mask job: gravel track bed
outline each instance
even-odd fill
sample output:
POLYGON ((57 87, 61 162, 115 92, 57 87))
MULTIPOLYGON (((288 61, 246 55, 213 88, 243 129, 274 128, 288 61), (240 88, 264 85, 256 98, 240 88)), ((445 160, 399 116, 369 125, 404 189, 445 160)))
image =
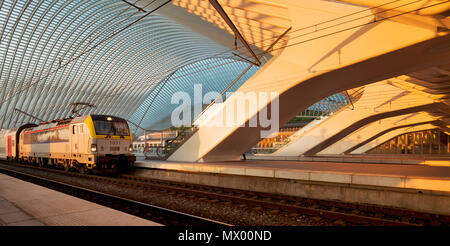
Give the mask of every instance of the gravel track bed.
POLYGON ((182 212, 212 219, 239 226, 327 226, 346 225, 342 220, 333 221, 322 218, 280 211, 275 209, 270 209, 241 204, 230 202, 215 200, 211 200, 207 198, 201 198, 187 194, 178 194, 174 192, 166 192, 142 187, 129 186, 125 184, 110 183, 106 181, 93 179, 86 177, 79 177, 43 170, 23 168, 23 167, 0 164, 2 166, 15 170, 21 171, 50 179, 75 185, 122 197, 182 212))

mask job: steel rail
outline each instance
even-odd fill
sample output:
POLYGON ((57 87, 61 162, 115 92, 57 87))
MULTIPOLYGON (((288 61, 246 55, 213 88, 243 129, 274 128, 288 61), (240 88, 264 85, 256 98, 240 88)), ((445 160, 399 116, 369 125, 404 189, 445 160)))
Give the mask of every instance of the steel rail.
MULTIPOLYGON (((274 201, 264 201, 259 197, 255 199, 245 197, 241 195, 247 192, 231 189, 233 193, 237 191, 237 195, 233 195, 221 194, 216 192, 204 191, 198 188, 203 185, 187 184, 195 187, 191 189, 187 188, 174 187, 173 185, 149 184, 152 187, 162 189, 169 189, 181 193, 188 193, 199 196, 234 202, 254 205, 268 208, 300 213, 312 216, 320 216, 329 219, 343 219, 349 222, 360 224, 367 224, 381 226, 415 226, 416 224, 373 217, 348 213, 327 210, 318 208, 296 205, 284 204, 274 201)), ((140 179, 130 175, 127 179, 140 179)), ((127 177, 127 175, 122 175, 122 177, 127 177)), ((170 181, 162 181, 165 182, 172 182, 170 181)))
MULTIPOLYGON (((397 217, 406 216, 425 221, 434 219, 436 215, 400 209, 388 209, 374 205, 347 204, 342 202, 337 202, 304 198, 299 197, 294 204, 283 203, 284 198, 290 200, 290 198, 280 195, 218 187, 212 187, 203 185, 173 181, 155 179, 146 177, 131 175, 120 175, 119 178, 115 178, 66 172, 64 171, 26 165, 6 163, 8 165, 17 166, 30 169, 38 169, 73 176, 86 177, 122 185, 142 186, 146 188, 182 194, 190 194, 199 197, 203 197, 217 200, 248 204, 254 206, 285 211, 286 212, 293 212, 310 216, 318 216, 327 220, 333 220, 342 219, 353 224, 364 225, 389 226, 416 226, 421 224, 398 221, 393 219, 381 218, 374 216, 369 216, 362 214, 355 214, 353 212, 346 212, 334 211, 333 208, 344 209, 362 209, 361 213, 380 213, 388 215, 388 217, 397 217), (320 208, 322 206, 328 209, 320 208), (305 205, 305 200, 308 205, 305 205)), ((446 223, 450 222, 450 218, 444 216, 442 220, 446 223)))
POLYGON ((58 191, 97 203, 99 199, 107 201, 100 202, 101 205, 117 209, 117 207, 111 205, 111 202, 117 202, 125 205, 124 207, 138 208, 139 212, 126 212, 145 219, 149 219, 160 224, 162 221, 164 225, 175 226, 186 225, 195 226, 230 226, 232 225, 216 221, 165 208, 156 206, 133 200, 105 193, 82 187, 33 175, 28 173, 10 169, 4 167, 0 167, 0 173, 20 179, 30 181, 58 191), (149 214, 154 215, 150 217, 144 215, 149 214))

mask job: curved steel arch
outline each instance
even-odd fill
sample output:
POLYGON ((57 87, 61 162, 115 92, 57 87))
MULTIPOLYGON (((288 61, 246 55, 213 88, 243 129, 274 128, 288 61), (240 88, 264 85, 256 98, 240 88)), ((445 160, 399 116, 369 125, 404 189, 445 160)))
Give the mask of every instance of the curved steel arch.
MULTIPOLYGON (((197 61, 182 67, 173 72, 155 87, 148 97, 136 111, 130 119, 134 122, 138 123, 143 120, 142 127, 149 129, 163 129, 171 126, 170 116, 173 109, 178 106, 170 104, 171 95, 178 91, 187 92, 191 97, 193 94, 193 88, 194 84, 202 84, 204 93, 213 90, 219 93, 247 67, 248 63, 236 60, 232 58, 208 58, 200 61, 197 61), (215 69, 205 70, 200 73, 196 73, 179 76, 179 74, 197 67, 201 63, 208 63, 213 65, 219 62, 228 60, 233 62, 226 66, 216 67, 215 69), (158 87, 166 86, 159 93, 158 87), (205 80, 210 82, 205 84, 205 80)), ((228 91, 233 92, 238 88, 252 75, 258 70, 254 67, 228 91)), ((136 129, 139 134, 142 130, 136 129)), ((194 119, 195 115, 192 115, 191 119, 194 119)))
MULTIPOLYGON (((68 17, 71 13, 67 12, 65 16, 58 22, 62 24, 66 17, 68 17)), ((51 95, 50 90, 45 94, 40 97, 46 99, 47 95, 51 95)), ((57 37, 56 39, 59 40, 61 40, 60 39, 64 33, 65 32, 60 32, 57 37)), ((50 80, 55 80, 55 78, 57 75, 56 73, 51 76, 50 80)), ((72 23, 73 23, 74 20, 70 22, 64 27, 64 30, 67 30, 69 24, 72 23)), ((58 53, 60 53, 62 51, 63 47, 64 46, 60 46, 57 52, 58 53)), ((53 50, 54 48, 56 43, 53 43, 51 48, 49 49, 53 50)), ((67 40, 70 36, 71 35, 68 35, 65 40, 67 40)), ((44 84, 47 80, 47 77, 43 82, 44 84)), ((101 2, 97 2, 97 5, 101 4, 101 2)), ((53 30, 52 35, 56 32, 54 31, 53 30)), ((45 104, 46 101, 44 100, 45 101, 41 104, 45 104)), ((53 60, 52 64, 56 61, 54 60, 53 60)), ((46 114, 42 117, 45 118, 46 114)), ((48 57, 50 54, 50 53, 46 56, 48 57)), ((94 5, 95 6, 91 6, 91 8, 96 6, 94 5)), ((75 28, 72 32, 76 30, 75 28)), ((42 88, 41 90, 38 91, 42 91, 42 88)), ((37 104, 39 102, 38 100, 37 104)), ((56 30, 55 28, 54 30, 56 30)), ((68 48, 67 50, 69 50, 68 48)), ((73 45, 73 42, 72 43, 73 45)), ((30 108, 30 105, 29 106, 30 108)))
MULTIPOLYGON (((83 77, 81 76, 80 75, 78 79, 81 79, 83 77)), ((93 59, 90 59, 90 63, 92 60, 93 59)), ((111 86, 110 88, 112 88, 111 86)), ((192 48, 191 49, 192 51, 192 48)), ((97 87, 96 86, 96 88, 97 88, 97 87)))
MULTIPOLYGON (((74 55, 78 49, 85 49, 88 47, 87 45, 83 47, 84 41, 88 39, 91 35, 95 33, 97 29, 94 28, 89 34, 84 37, 82 41, 78 44, 76 49, 72 52, 72 56, 74 56, 74 55)), ((85 32, 88 28, 88 26, 87 26, 79 33, 78 37, 81 37, 85 32)), ((113 12, 115 10, 109 10, 109 11, 105 13, 101 13, 100 16, 101 17, 108 15, 108 14, 113 12)), ((57 110, 55 110, 52 115, 56 115, 54 116, 55 118, 58 113, 62 116, 60 112, 57 110)), ((67 94, 68 90, 67 89, 63 96, 58 98, 59 99, 64 99, 67 94)), ((94 11, 92 11, 91 15, 94 16, 99 14, 94 11)), ((108 22, 111 20, 109 19, 108 19, 103 22, 99 25, 103 25, 104 22, 108 22)), ((92 22, 96 23, 100 19, 94 19, 92 22)), ((120 9, 115 9, 120 12, 123 8, 118 8, 120 9)), ((112 20, 113 19, 118 16, 112 16, 112 20)), ((69 75, 72 70, 73 66, 72 66, 69 73, 69 75)), ((63 72, 60 72, 60 77, 62 76, 63 72)), ((73 84, 73 80, 69 85, 69 89, 71 84, 73 84)), ((64 70, 68 67, 65 67, 63 71, 66 71, 64 70)), ((86 60, 86 57, 82 58, 86 60)), ((76 68, 79 69, 80 67, 76 68)), ((74 44, 73 42, 72 45, 74 44)), ((56 72, 55 75, 56 77, 56 72)), ((61 108, 60 106, 59 109, 61 108)))
MULTIPOLYGON (((164 121, 164 114, 155 115, 154 112, 166 111, 170 101, 165 101, 176 88, 186 88, 196 83, 202 83, 206 89, 219 91, 228 85, 248 64, 244 62, 234 60, 230 63, 223 63, 232 56, 231 50, 197 33, 193 32, 176 22, 158 14, 153 14, 115 35, 115 33, 144 15, 121 0, 86 1, 82 0, 27 1, 19 0, 3 0, 0 4, 0 18, 0 30, 0 100, 0 128, 12 128, 27 120, 34 122, 31 117, 14 112, 15 107, 46 120, 68 116, 69 108, 65 105, 74 101, 86 101, 97 105, 97 108, 86 110, 86 113, 112 114, 129 119, 143 118, 142 125, 149 126, 158 121, 164 121), (187 69, 194 74, 177 75, 187 69), (148 104, 151 100, 155 100, 153 105, 148 104), (221 63, 225 64, 210 68, 221 63)), ((246 77, 255 72, 255 68, 246 77)))
MULTIPOLYGON (((8 85, 8 83, 6 83, 3 87, 3 92, 2 90, 0 99, 2 104, 0 107, 0 115, 2 115, 6 116, 8 111, 8 107, 7 106, 3 107, 5 105, 3 100, 5 97, 6 93, 6 89, 8 85)), ((3 72, 3 67, 5 63, 6 57, 9 55, 7 54, 9 50, 10 42, 8 42, 8 44, 6 48, 7 51, 4 55, 4 59, 2 67, 0 70, 1 73, 3 78, 7 78, 10 76, 5 76, 3 72)), ((50 11, 51 7, 55 5, 56 3, 57 2, 52 2, 45 11, 40 20, 43 20, 44 15, 45 15, 50 11)), ((8 12, 7 21, 4 23, 8 22, 9 19, 13 19, 11 15, 13 9, 16 5, 14 4, 9 13, 8 12)), ((0 124, 0 128, 2 128, 4 123, 4 119, 0 124)), ((44 33, 43 31, 40 35, 39 40, 43 37, 44 33)), ((39 59, 43 52, 43 48, 41 51, 39 55, 39 59)), ((45 29, 49 26, 49 21, 44 28, 45 29)), ((2 36, 5 32, 5 28, 2 33, 2 36)), ((11 41, 12 39, 12 35, 10 39, 11 41)), ((12 32, 13 34, 16 32, 12 32)), ((3 38, 0 39, 1 40, 3 40, 3 38)), ((15 21, 18 22, 18 20, 15 21)), ((38 66, 34 67, 37 68, 37 67, 38 66)), ((0 80, 1 82, 1 77, 0 80)), ((4 116, 3 119, 5 118, 4 116)))
MULTIPOLYGON (((31 108, 35 108, 32 105, 33 100, 36 100, 40 98, 38 97, 33 97, 34 92, 35 93, 36 89, 39 85, 39 83, 35 83, 36 87, 32 84, 32 81, 30 81, 29 86, 33 87, 35 88, 32 88, 31 94, 29 102, 27 106, 27 111, 29 111, 31 106, 31 108)), ((39 78, 42 74, 43 68, 46 63, 48 58, 51 54, 50 52, 45 56, 44 65, 42 65, 41 71, 39 74, 39 78)), ((47 45, 49 40, 51 39, 51 34, 52 36, 54 32, 53 30, 50 35, 47 35, 45 46, 47 45)), ((41 49, 41 51, 38 57, 40 61, 42 56, 43 58, 44 53, 44 49, 41 49)), ((49 20, 46 25, 43 29, 46 30, 51 23, 49 20)), ((44 36, 45 32, 41 32, 39 39, 40 41, 43 36, 44 36)), ((89 6, 88 10, 96 6, 96 4, 92 6, 89 6)), ((26 94, 24 95, 28 95, 29 91, 30 90, 25 90, 26 94)), ((42 82, 44 85, 48 78, 47 78, 42 82)), ((55 18, 55 16, 52 16, 51 20, 55 18)), ((38 44, 37 42, 34 48, 35 49, 38 44)), ((51 67, 55 61, 54 59, 51 64, 52 64, 51 67)), ((50 9, 45 13, 46 16, 50 9)), ((68 50, 69 50, 71 46, 69 46, 68 50)), ((76 38, 73 41, 75 42, 76 38)), ((35 70, 37 67, 36 65, 35 70)), ((52 45, 52 43, 49 44, 52 45)), ((38 90, 41 91, 43 90, 38 90)), ((26 105, 26 100, 25 103, 26 105)))

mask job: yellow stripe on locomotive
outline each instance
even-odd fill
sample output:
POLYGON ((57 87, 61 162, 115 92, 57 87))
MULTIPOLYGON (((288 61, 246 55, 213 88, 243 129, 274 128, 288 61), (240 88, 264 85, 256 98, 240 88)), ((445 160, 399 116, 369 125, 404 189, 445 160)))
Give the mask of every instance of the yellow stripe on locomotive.
POLYGON ((118 118, 110 116, 99 116, 95 115, 93 116, 89 115, 84 121, 89 129, 90 134, 92 138, 101 139, 121 139, 132 140, 131 130, 125 120, 119 121, 117 120, 121 118, 118 118), (120 124, 120 130, 127 130, 122 132, 111 131, 114 124, 120 124), (107 126, 102 129, 98 129, 102 124, 105 125, 107 126), (93 118, 95 118, 95 124, 93 118))

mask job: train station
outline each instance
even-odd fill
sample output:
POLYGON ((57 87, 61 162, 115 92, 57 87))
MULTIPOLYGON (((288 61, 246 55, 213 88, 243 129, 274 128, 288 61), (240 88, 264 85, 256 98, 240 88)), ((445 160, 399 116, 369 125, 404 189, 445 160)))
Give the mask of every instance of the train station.
MULTIPOLYGON (((450 2, 443 0, 70 0, 0 0, 0 226, 361 226, 450 226, 450 2)), ((274 237, 269 231, 238 234, 248 240, 259 237, 263 241, 274 237)), ((215 235, 192 234, 209 240, 215 235)), ((190 236, 187 230, 181 237, 185 240, 190 236)), ((234 236, 223 232, 227 241, 234 236)))

